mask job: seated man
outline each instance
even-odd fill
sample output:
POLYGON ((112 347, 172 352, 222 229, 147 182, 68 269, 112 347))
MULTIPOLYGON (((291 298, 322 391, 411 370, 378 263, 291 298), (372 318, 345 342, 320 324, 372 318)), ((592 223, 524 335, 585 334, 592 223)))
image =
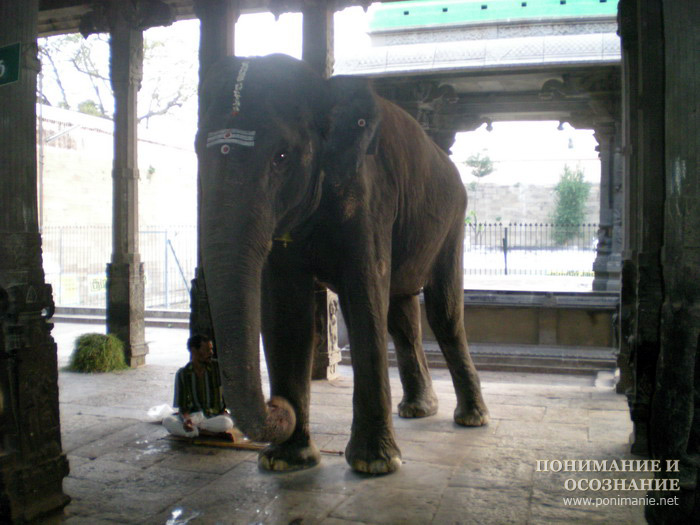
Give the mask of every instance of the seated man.
POLYGON ((213 357, 213 348, 211 340, 207 336, 195 335, 188 339, 187 346, 190 353, 190 363, 178 370, 175 380, 174 406, 179 408, 179 413, 164 418, 162 423, 171 434, 179 436, 192 437, 198 436, 200 431, 204 434, 220 434, 229 433, 234 427, 232 419, 226 410, 223 398, 218 363, 213 357))

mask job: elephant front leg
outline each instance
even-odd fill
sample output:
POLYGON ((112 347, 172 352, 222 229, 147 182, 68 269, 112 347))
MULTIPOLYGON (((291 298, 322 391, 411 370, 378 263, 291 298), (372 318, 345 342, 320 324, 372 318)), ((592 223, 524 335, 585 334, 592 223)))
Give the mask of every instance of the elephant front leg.
POLYGON ((350 440, 346 448, 346 460, 354 471, 372 474, 387 474, 395 471, 401 466, 401 455, 395 439, 391 415, 391 400, 386 349, 386 305, 388 301, 388 289, 385 293, 377 293, 375 297, 359 294, 341 299, 343 314, 348 325, 354 378, 353 407, 353 420, 350 440))
POLYGON ((309 420, 311 371, 314 322, 314 305, 313 280, 311 275, 295 269, 288 262, 280 261, 280 254, 273 252, 264 273, 262 323, 263 340, 270 382, 271 396, 284 398, 291 404, 296 416, 295 428, 289 439, 279 444, 271 444, 259 454, 259 465, 262 469, 274 471, 288 471, 313 467, 320 462, 320 452, 310 437, 309 420))

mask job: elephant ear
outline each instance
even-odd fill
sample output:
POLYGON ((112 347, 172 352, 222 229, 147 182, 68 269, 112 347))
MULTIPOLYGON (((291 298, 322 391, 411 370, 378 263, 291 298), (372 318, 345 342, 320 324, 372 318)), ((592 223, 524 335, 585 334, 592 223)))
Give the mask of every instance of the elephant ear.
POLYGON ((330 95, 330 107, 327 114, 327 123, 324 150, 324 168, 328 169, 332 168, 335 173, 339 171, 355 173, 366 155, 376 153, 379 132, 380 114, 377 98, 368 80, 360 77, 338 76, 328 80, 330 95))

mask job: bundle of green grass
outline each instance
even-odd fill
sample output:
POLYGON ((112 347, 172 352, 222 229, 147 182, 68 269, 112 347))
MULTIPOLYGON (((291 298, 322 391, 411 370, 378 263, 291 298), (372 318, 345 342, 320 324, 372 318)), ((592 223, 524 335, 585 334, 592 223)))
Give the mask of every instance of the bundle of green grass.
POLYGON ((68 369, 72 371, 88 373, 110 372, 111 371, 127 369, 128 367, 125 361, 124 350, 124 344, 115 336, 96 333, 88 333, 80 336, 76 339, 74 350, 71 356, 68 369))

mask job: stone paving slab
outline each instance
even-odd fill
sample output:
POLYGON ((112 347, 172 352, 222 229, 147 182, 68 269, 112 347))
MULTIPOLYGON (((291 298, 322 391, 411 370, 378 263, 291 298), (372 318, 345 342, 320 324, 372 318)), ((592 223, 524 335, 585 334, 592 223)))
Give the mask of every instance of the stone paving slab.
MULTIPOLYGON (((85 375, 61 371, 59 380, 63 444, 72 468, 63 488, 74 499, 65 511, 64 522, 70 524, 282 524, 437 524, 644 523, 642 506, 564 504, 563 497, 615 496, 619 494, 568 492, 563 488, 567 478, 649 477, 648 473, 584 473, 536 472, 537 459, 628 459, 627 438, 631 429, 625 398, 614 393, 611 383, 586 376, 529 375, 487 371, 481 374, 485 398, 491 412, 491 424, 480 428, 462 428, 453 423, 452 415, 456 402, 447 370, 431 372, 441 405, 436 416, 415 420, 400 419, 395 412, 402 393, 396 369, 390 371, 396 435, 403 454, 403 467, 394 475, 374 477, 352 473, 342 456, 323 455, 321 465, 309 470, 282 474, 259 471, 256 452, 193 445, 168 439, 164 428, 148 420, 147 411, 152 406, 171 402, 174 373, 186 360, 185 330, 148 328, 154 363, 137 370, 101 375, 85 375)), ((312 383, 311 429, 317 444, 324 449, 343 451, 349 438, 352 400, 352 369, 341 365, 339 379, 312 383)), ((65 362, 76 330, 58 325, 54 331, 59 349, 59 360, 65 362)), ((640 498, 642 491, 625 494, 640 498)))

